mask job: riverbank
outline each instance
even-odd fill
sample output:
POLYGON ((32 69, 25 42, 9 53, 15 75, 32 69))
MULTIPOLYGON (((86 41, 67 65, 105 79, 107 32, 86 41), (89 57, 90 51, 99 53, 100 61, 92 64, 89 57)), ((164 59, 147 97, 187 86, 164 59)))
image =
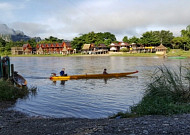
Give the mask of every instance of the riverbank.
MULTIPOLYGON (((29 55, 8 55, 11 57, 67 57, 80 56, 78 57, 83 56, 116 56, 131 57, 163 57, 162 55, 158 55, 155 53, 133 53, 121 52, 117 52, 119 53, 98 54, 87 54, 89 55, 79 53, 67 55, 57 54, 41 54, 35 55, 37 54, 29 55)), ((186 57, 190 57, 190 51, 186 51, 178 49, 171 49, 167 54, 165 57, 179 56, 186 57)), ((4 56, 3 54, 2 56, 4 56)))
POLYGON ((181 134, 185 135, 190 133, 190 114, 177 115, 169 116, 159 116, 155 115, 146 116, 135 118, 113 119, 92 119, 70 118, 50 118, 30 117, 25 114, 16 111, 8 110, 8 108, 14 103, 2 102, 0 104, 1 108, 0 109, 0 134, 3 135, 48 135, 89 135, 87 134, 96 135, 121 135, 125 134, 134 135, 138 135, 142 134, 146 135, 151 134, 149 135, 156 134, 172 134, 174 135, 181 134))

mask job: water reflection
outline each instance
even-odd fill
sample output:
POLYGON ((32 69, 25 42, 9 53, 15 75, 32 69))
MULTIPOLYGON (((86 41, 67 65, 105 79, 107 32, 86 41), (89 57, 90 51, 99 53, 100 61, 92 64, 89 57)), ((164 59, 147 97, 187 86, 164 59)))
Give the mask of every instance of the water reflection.
MULTIPOLYGON (((134 78, 138 79, 138 76, 126 76, 124 77, 116 77, 102 78, 98 78, 84 79, 73 79, 76 80, 87 80, 85 81, 92 80, 104 80, 104 84, 107 84, 109 80, 110 81, 113 81, 111 79, 115 78, 116 79, 129 78, 134 78)), ((56 81, 52 81, 52 85, 56 85, 58 81, 59 83, 60 81, 60 85, 65 85, 65 82, 67 81, 63 80, 60 80, 56 81)), ((74 81, 72 80, 66 80, 69 81, 74 81)))
POLYGON ((65 85, 65 81, 60 81, 61 83, 59 84, 64 85, 65 85))

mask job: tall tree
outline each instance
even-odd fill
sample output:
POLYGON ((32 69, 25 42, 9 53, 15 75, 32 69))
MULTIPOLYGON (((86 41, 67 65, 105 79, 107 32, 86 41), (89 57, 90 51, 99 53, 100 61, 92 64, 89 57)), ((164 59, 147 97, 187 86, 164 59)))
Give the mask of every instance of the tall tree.
POLYGON ((108 45, 112 42, 116 41, 115 35, 112 34, 108 32, 102 33, 101 32, 97 33, 93 32, 89 32, 88 34, 84 34, 79 37, 75 37, 71 43, 72 47, 78 49, 76 50, 80 50, 82 48, 83 44, 89 44, 94 43, 95 45, 99 45, 101 43, 106 43, 104 44, 108 45))
POLYGON ((129 43, 137 43, 135 44, 139 43, 139 38, 138 38, 134 36, 133 37, 129 39, 129 43))
POLYGON ((127 36, 123 36, 125 37, 121 40, 124 42, 128 43, 129 41, 128 37, 127 36))
POLYGON ((170 47, 171 49, 172 45, 172 40, 174 37, 172 32, 163 30, 159 32, 160 37, 159 35, 159 37, 161 41, 163 44, 164 45, 167 47, 170 47))
POLYGON ((143 33, 142 37, 140 39, 142 40, 140 42, 145 45, 159 45, 160 43, 159 37, 158 36, 158 32, 157 32, 149 31, 151 32, 147 32, 143 33))
POLYGON ((166 47, 170 47, 172 46, 171 43, 172 39, 174 38, 173 33, 172 33, 169 31, 161 30, 163 31, 151 31, 143 33, 142 37, 141 38, 141 43, 145 45, 150 45, 157 46, 161 44, 162 42, 166 47))
POLYGON ((49 38, 45 38, 45 40, 42 40, 38 42, 38 44, 49 43, 61 43, 65 40, 63 39, 59 39, 56 37, 50 36, 49 38))
POLYGON ((6 41, 0 37, 0 42, 2 47, 5 47, 6 43, 6 41))
POLYGON ((32 47, 36 47, 37 42, 36 41, 36 40, 32 38, 33 39, 28 40, 27 43, 29 43, 32 47))

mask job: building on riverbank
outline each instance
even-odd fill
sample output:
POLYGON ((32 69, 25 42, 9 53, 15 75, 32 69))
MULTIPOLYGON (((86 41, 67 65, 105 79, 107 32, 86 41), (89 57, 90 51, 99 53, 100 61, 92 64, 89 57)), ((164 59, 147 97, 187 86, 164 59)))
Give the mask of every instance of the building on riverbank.
POLYGON ((22 55, 23 53, 23 47, 11 47, 11 54, 14 55, 22 55))
POLYGON ((107 54, 108 52, 108 47, 104 44, 100 44, 96 46, 94 43, 90 43, 92 44, 84 44, 82 48, 82 52, 80 53, 85 54, 107 54))
POLYGON ((32 54, 32 48, 30 44, 24 44, 23 47, 23 54, 30 55, 28 54, 32 54))
POLYGON ((36 47, 36 54, 64 54, 62 55, 72 54, 74 53, 74 49, 72 49, 71 44, 70 42, 65 42, 61 43, 57 43, 41 44, 37 44, 36 47))
POLYGON ((133 53, 151 53, 162 54, 166 54, 166 52, 167 48, 161 44, 162 45, 158 46, 145 45, 133 43, 132 44, 121 42, 117 43, 111 43, 110 46, 110 52, 119 52, 117 53, 124 51, 121 49, 125 49, 126 52, 133 53))
POLYGON ((159 46, 155 48, 156 50, 156 54, 162 55, 166 55, 167 48, 162 44, 159 45, 159 46))

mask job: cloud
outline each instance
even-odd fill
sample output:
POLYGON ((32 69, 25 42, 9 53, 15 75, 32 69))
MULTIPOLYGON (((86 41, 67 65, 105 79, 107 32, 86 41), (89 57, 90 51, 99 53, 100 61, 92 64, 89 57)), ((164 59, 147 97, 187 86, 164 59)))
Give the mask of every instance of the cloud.
MULTIPOLYGON (((190 19, 189 9, 190 1, 186 0, 161 0, 157 1, 147 0, 140 1, 136 0, 131 1, 131 0, 80 0, 76 1, 68 0, 47 1, 43 0, 42 1, 32 0, 25 0, 24 6, 20 7, 20 14, 12 14, 16 17, 12 21, 14 27, 23 31, 31 36, 38 36, 47 37, 51 35, 53 36, 57 36, 60 38, 67 38, 71 39, 76 36, 80 33, 87 33, 92 31, 97 32, 110 32, 114 34, 119 37, 126 36, 139 36, 143 33, 149 30, 160 30, 165 29, 175 33, 175 34, 179 34, 181 29, 185 29, 186 26, 189 25, 190 19)), ((2 7, 9 7, 9 11, 13 11, 13 7, 7 3, 2 7)), ((21 3, 18 5, 22 5, 21 3)))
MULTIPOLYGON (((58 15, 63 19, 59 19, 65 27, 64 30, 67 32, 82 33, 86 33, 92 31, 98 32, 101 31, 103 32, 108 31, 118 34, 124 33, 122 34, 134 35, 132 34, 139 35, 143 28, 145 33, 150 26, 154 25, 157 27, 161 26, 164 28, 170 27, 172 25, 177 27, 180 25, 187 26, 190 21, 190 16, 189 11, 188 5, 189 7, 190 2, 186 1, 187 3, 185 5, 184 0, 182 2, 176 1, 172 1, 175 3, 167 2, 152 2, 145 0, 145 2, 151 2, 142 4, 138 2, 131 4, 126 2, 110 1, 104 0, 106 1, 90 1, 77 5, 73 5, 76 7, 72 9, 65 9, 67 13, 66 15, 63 13, 58 15), (138 5, 141 4, 141 6, 138 5)), ((175 27, 171 29, 176 29, 175 27)))
POLYGON ((10 10, 14 9, 14 6, 12 4, 5 2, 0 2, 0 8, 1 12, 3 10, 10 10))
POLYGON ((28 35, 32 37, 35 37, 37 34, 37 36, 42 35, 44 35, 42 34, 48 32, 48 25, 39 24, 35 23, 28 23, 20 22, 16 22, 11 24, 10 23, 11 27, 13 27, 15 29, 23 31, 26 35, 28 35))

